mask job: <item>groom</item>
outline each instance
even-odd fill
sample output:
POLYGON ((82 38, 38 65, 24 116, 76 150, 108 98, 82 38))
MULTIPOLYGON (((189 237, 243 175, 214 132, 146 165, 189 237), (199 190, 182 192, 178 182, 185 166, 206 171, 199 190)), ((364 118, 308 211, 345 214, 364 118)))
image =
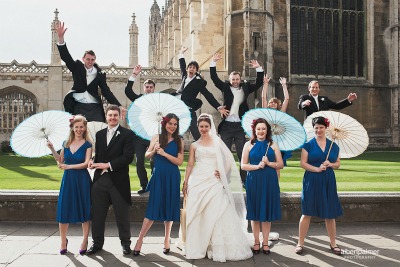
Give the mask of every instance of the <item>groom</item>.
POLYGON ((92 210, 92 232, 93 244, 87 252, 90 255, 95 253, 102 249, 104 242, 105 223, 109 206, 112 204, 118 228, 119 236, 122 247, 123 254, 131 254, 131 247, 130 249, 131 239, 129 211, 131 204, 131 197, 129 173, 129 164, 132 163, 134 155, 134 132, 119 125, 120 109, 117 105, 109 105, 106 109, 106 119, 108 127, 96 133, 95 154, 94 160, 89 162, 89 168, 96 169, 91 190, 92 210))

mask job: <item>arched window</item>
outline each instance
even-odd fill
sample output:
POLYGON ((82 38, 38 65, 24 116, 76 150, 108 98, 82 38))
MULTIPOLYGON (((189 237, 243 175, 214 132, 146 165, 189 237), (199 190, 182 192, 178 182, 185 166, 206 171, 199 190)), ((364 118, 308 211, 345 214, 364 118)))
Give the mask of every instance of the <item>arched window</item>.
POLYGON ((37 101, 35 96, 30 92, 24 89, 16 87, 8 87, 0 90, 0 125, 1 133, 11 133, 15 128, 19 124, 25 119, 36 113, 37 101))
POLYGON ((325 76, 364 77, 365 73, 364 67, 365 51, 365 21, 364 0, 291 0, 290 21, 290 31, 291 41, 290 45, 291 57, 291 74, 325 76))

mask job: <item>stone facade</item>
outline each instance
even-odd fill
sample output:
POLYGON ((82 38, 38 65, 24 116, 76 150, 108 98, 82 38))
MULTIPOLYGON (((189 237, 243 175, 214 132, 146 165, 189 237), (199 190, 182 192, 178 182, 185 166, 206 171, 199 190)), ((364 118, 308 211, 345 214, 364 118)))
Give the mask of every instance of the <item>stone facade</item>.
MULTIPOLYGON (((257 59, 272 79, 269 91, 279 98, 284 98, 278 79, 280 77, 287 77, 290 96, 288 112, 301 122, 304 114, 296 108, 299 96, 308 92, 306 87, 310 81, 316 79, 321 83, 321 95, 326 95, 335 100, 345 99, 350 92, 356 92, 359 98, 352 106, 342 111, 358 120, 367 129, 372 147, 400 147, 399 118, 400 97, 399 72, 400 44, 399 31, 399 0, 369 1, 352 1, 363 6, 364 15, 362 26, 364 30, 364 58, 363 75, 357 76, 300 75, 291 73, 290 57, 292 48, 290 44, 291 3, 306 3, 314 1, 300 1, 278 0, 274 1, 256 0, 230 0, 224 1, 202 0, 168 0, 157 18, 160 22, 152 56, 155 65, 161 67, 178 66, 177 54, 180 46, 188 47, 187 56, 197 60, 203 73, 208 70, 209 60, 214 52, 222 53, 224 59, 218 62, 217 68, 221 77, 226 77, 233 70, 241 71, 245 79, 254 79, 255 71, 248 68, 249 59, 257 59)), ((248 99, 252 106, 260 106, 260 95, 259 91, 248 99)), ((159 7, 155 1, 152 10, 159 7)), ((322 0, 320 8, 324 5, 322 0)))

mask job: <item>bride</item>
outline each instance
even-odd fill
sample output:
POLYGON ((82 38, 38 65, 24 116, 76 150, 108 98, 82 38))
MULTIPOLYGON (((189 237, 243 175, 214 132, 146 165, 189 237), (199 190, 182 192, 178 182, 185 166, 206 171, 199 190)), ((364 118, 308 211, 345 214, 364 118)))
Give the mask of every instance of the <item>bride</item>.
POLYGON ((239 172, 231 152, 217 135, 211 115, 201 114, 197 122, 201 137, 190 146, 189 158, 187 166, 183 188, 183 194, 187 194, 186 219, 186 259, 201 259, 207 256, 214 261, 223 262, 230 260, 234 261, 247 259, 253 256, 247 234, 247 222, 245 218, 246 211, 239 172))

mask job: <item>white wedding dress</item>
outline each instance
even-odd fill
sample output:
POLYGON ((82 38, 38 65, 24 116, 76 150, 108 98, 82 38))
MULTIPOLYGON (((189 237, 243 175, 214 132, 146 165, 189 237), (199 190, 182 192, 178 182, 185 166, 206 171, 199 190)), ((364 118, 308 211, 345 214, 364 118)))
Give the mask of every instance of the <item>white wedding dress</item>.
POLYGON ((197 146, 195 154, 195 165, 189 178, 188 185, 188 191, 186 207, 186 243, 185 250, 187 259, 201 259, 207 256, 214 261, 223 262, 230 260, 234 261, 247 259, 253 256, 249 239, 246 234, 245 221, 241 221, 235 211, 235 207, 230 202, 225 189, 221 181, 214 176, 214 172, 218 169, 217 166, 216 154, 218 149, 214 147, 197 146))

